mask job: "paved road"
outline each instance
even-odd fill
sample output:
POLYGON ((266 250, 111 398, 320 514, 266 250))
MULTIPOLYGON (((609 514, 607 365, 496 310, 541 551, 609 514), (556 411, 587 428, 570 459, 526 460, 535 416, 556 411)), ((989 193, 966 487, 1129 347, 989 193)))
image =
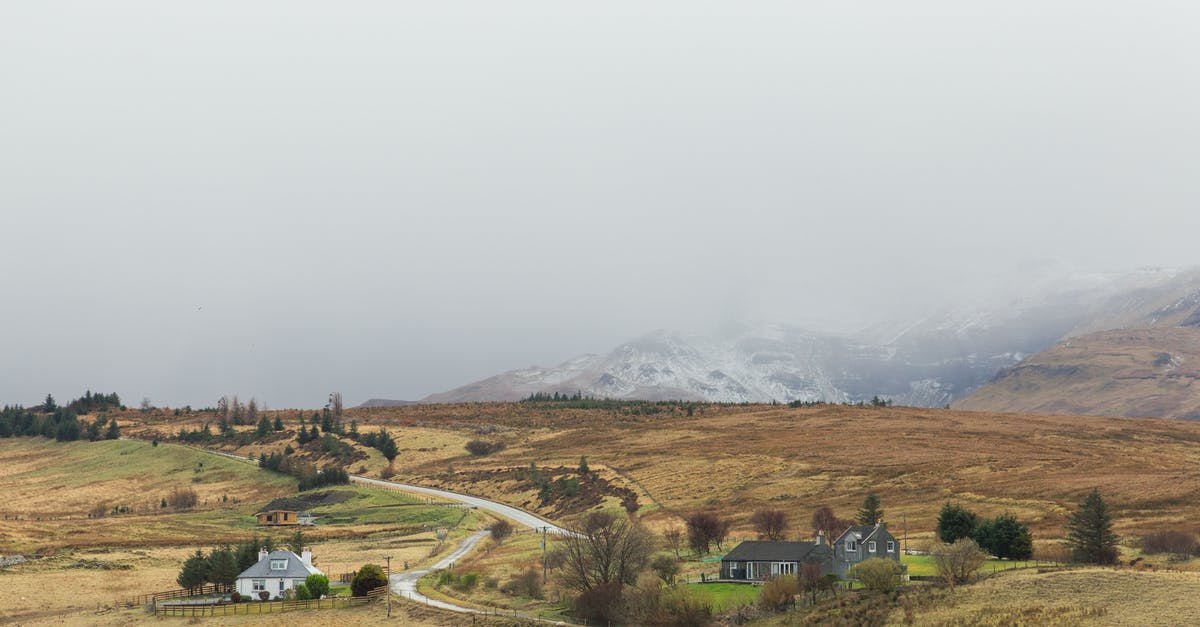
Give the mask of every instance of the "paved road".
POLYGON ((406 571, 391 575, 390 580, 391 590, 405 598, 435 607, 459 612, 474 613, 482 613, 477 610, 458 606, 427 597, 419 592, 417 585, 420 578, 434 571, 445 569, 468 553, 477 543, 488 535, 488 530, 480 530, 468 537, 452 552, 434 564, 425 568, 406 571))
MULTIPOLYGON (((362 484, 427 495, 468 504, 474 507, 495 513, 516 523, 539 531, 544 528, 548 533, 558 535, 567 535, 571 532, 533 514, 515 507, 478 497, 432 488, 351 475, 351 481, 362 484)), ((258 463, 255 459, 224 452, 194 447, 199 450, 237 460, 258 463)))
POLYGON ((438 497, 463 503, 494 513, 524 526, 537 530, 545 528, 548 533, 558 535, 566 535, 570 532, 533 514, 514 507, 482 498, 447 491, 424 487, 356 476, 350 476, 354 482, 438 497))

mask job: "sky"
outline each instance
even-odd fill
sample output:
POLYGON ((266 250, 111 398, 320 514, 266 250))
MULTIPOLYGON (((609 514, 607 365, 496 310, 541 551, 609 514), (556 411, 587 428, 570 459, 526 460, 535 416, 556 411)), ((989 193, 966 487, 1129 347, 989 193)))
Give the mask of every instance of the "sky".
POLYGON ((732 322, 771 321, 839 332, 910 314, 1042 264, 1095 273, 1199 264, 1200 192, 1200 5, 1189 2, 1035 1, 569 2, 71 2, 12 0, 0 5, 0 403, 37 403, 47 392, 65 400, 90 389, 163 405, 212 406, 223 393, 256 398, 268 407, 317 407, 336 389, 351 405, 371 397, 415 399, 511 368, 553 364, 663 328, 702 333, 732 322))

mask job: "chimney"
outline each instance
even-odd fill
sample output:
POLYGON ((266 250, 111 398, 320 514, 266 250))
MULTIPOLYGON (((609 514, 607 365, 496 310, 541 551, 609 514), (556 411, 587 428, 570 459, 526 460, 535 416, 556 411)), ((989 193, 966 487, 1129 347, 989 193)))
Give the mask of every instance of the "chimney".
POLYGON ((267 558, 269 554, 269 553, 265 548, 261 548, 259 552, 259 561, 261 561, 267 558))
POLYGON ((825 536, 823 530, 818 530, 815 540, 815 545, 820 546, 825 545, 825 536))
POLYGON ((307 565, 312 566, 312 554, 310 548, 306 547, 302 549, 301 556, 302 562, 307 565))
POLYGON ((887 527, 886 528, 886 523, 882 521, 879 521, 876 526, 881 529, 885 531, 886 531, 887 527))

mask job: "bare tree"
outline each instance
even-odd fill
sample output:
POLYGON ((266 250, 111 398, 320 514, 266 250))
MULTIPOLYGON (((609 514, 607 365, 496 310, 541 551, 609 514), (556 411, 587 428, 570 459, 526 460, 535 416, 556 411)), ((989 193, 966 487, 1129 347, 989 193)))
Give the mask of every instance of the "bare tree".
POLYGON ((727 535, 730 525, 729 521, 719 518, 716 514, 709 512, 695 512, 687 517, 685 521, 689 546, 699 555, 707 554, 712 544, 716 544, 719 550, 727 535))
POLYGON ((243 407, 236 394, 231 398, 229 411, 231 415, 231 420, 234 424, 239 425, 244 424, 243 407))
POLYGON ((217 413, 219 417, 227 419, 229 416, 229 407, 230 403, 227 396, 222 396, 217 403, 217 413))
POLYGON ((671 548, 674 553, 677 560, 680 559, 680 549, 682 545, 683 535, 683 531, 677 525, 672 525, 663 534, 668 547, 671 548))
POLYGON ((148 412, 152 410, 153 406, 150 399, 148 397, 144 397, 141 402, 140 407, 141 412, 148 412))
POLYGON ((565 587, 583 593, 599 587, 633 585, 639 574, 645 570, 654 548, 651 536, 644 529, 613 513, 600 511, 589 513, 584 519, 581 527, 563 539, 561 549, 564 559, 560 578, 565 587))
POLYGON ((933 547, 930 553, 939 576, 953 589, 954 585, 969 583, 975 576, 977 572, 987 559, 987 554, 972 540, 968 538, 961 538, 952 544, 939 543, 933 547))
POLYGON ((786 514, 781 510, 770 508, 761 508, 754 511, 749 520, 761 538, 771 541, 781 541, 785 539, 789 527, 786 514))
POLYGON ((326 406, 334 416, 340 418, 343 413, 343 403, 342 394, 339 392, 334 392, 329 395, 328 402, 326 406))
POLYGON ((831 543, 844 531, 851 526, 851 522, 843 520, 837 517, 833 510, 827 506, 820 506, 812 513, 811 523, 814 534, 822 534, 826 537, 827 541, 831 543))
POLYGON ((247 404, 246 409, 246 422, 249 424, 256 424, 258 421, 258 407, 256 399, 252 397, 247 404))

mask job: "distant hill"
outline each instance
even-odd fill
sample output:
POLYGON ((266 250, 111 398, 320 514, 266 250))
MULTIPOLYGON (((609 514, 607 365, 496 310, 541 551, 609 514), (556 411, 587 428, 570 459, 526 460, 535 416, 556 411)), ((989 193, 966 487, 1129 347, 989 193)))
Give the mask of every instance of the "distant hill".
POLYGON ((1105 312, 1107 316, 1094 319, 1054 345, 999 373, 987 384, 968 397, 953 404, 955 408, 992 411, 1070 413, 1133 417, 1153 416, 1200 419, 1200 352, 1200 284, 1195 273, 1185 273, 1173 280, 1120 295, 1105 312))
POLYGON ((418 401, 396 400, 390 399, 372 398, 357 406, 366 408, 373 407, 388 407, 405 406, 418 404, 418 401))

